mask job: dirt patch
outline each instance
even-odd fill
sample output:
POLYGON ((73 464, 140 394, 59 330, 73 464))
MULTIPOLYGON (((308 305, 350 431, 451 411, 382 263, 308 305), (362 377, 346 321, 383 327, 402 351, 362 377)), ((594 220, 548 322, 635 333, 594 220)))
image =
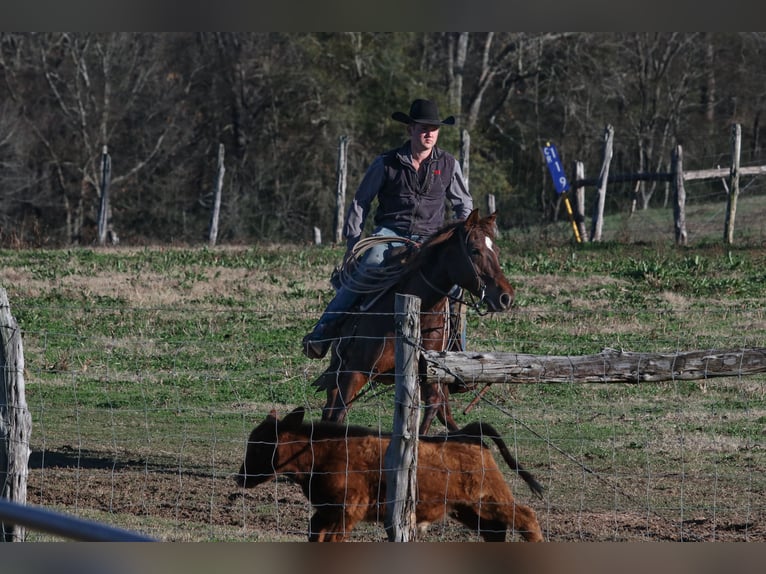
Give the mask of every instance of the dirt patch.
MULTIPOLYGON (((133 530, 166 541, 305 541, 311 510, 297 485, 282 481, 269 483, 246 491, 235 485, 231 476, 216 476, 197 471, 174 468, 118 467, 85 469, 54 465, 35 469, 30 473, 28 501, 74 515, 133 530)), ((753 513, 743 513, 740 520, 718 515, 712 510, 696 510, 678 520, 667 520, 654 511, 632 512, 615 511, 592 512, 582 509, 562 508, 547 500, 539 501, 523 490, 516 494, 535 509, 547 541, 766 541, 766 530, 762 522, 752 522, 753 513)), ((432 525, 420 541, 479 541, 477 535, 451 521, 432 525)), ((383 525, 361 524, 351 534, 350 541, 386 541, 383 525)), ((31 540, 46 540, 46 535, 31 533, 31 540)), ((508 539, 519 540, 515 534, 508 539)))

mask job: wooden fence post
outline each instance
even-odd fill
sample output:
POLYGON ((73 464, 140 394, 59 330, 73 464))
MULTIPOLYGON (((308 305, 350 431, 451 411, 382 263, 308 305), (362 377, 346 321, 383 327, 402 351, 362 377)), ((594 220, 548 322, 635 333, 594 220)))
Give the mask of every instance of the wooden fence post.
POLYGON ((225 171, 224 158, 224 145, 219 142, 217 170, 217 177, 214 192, 214 199, 210 225, 208 242, 211 247, 215 246, 217 241, 218 227, 223 181, 225 171))
POLYGON ((603 216, 607 183, 610 163, 613 155, 613 145, 614 129, 612 125, 607 125, 604 132, 604 143, 603 160, 599 180, 598 199, 596 203, 593 215, 591 237, 591 241, 596 242, 601 241, 603 224, 603 216))
POLYGON ((420 339, 420 299, 411 295, 396 294, 395 305, 396 341, 396 380, 392 437, 384 458, 386 477, 386 504, 385 527, 390 542, 405 542, 416 539, 416 528, 417 454, 419 418, 419 400, 418 370, 420 339))
POLYGON ((724 243, 731 245, 734 241, 734 223, 736 215, 737 202, 739 191, 740 161, 741 149, 741 124, 734 124, 732 127, 732 152, 731 165, 729 179, 729 194, 728 198, 725 222, 724 243))
MULTIPOLYGON (((581 241, 586 242, 588 238, 585 227, 585 186, 581 185, 574 187, 573 191, 575 196, 574 209, 574 217, 581 241)), ((575 182, 585 179, 584 162, 575 160, 573 168, 574 174, 572 181, 575 182)))
POLYGON ((105 245, 108 225, 109 203, 109 192, 111 177, 111 160, 107 150, 107 146, 104 144, 102 152, 101 170, 100 195, 101 193, 98 220, 98 244, 101 246, 105 245))
MULTIPOLYGON (((20 328, 11 313, 6 290, 0 287, 0 497, 21 504, 26 504, 28 465, 30 452, 29 443, 31 432, 31 416, 25 399, 23 347, 20 328)), ((10 524, 1 523, 0 528, 0 541, 24 541, 26 532, 24 528, 10 524)))
POLYGON ((340 244, 343 239, 343 228, 345 217, 345 200, 347 184, 347 153, 349 138, 346 134, 339 137, 337 169, 336 204, 335 221, 335 243, 340 244))
POLYGON ((677 245, 686 245, 688 237, 685 222, 685 194, 683 164, 683 154, 681 145, 676 145, 672 159, 672 175, 674 203, 673 202, 675 240, 677 245))

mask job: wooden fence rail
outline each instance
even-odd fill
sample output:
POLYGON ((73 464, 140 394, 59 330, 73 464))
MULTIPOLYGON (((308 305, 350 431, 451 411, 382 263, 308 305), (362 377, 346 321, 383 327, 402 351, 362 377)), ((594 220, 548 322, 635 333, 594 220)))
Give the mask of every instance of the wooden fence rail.
POLYGON ((723 350, 715 349, 668 353, 640 353, 606 348, 598 354, 578 356, 546 356, 510 353, 444 352, 426 351, 422 354, 427 366, 425 375, 427 382, 451 383, 455 382, 482 383, 653 383, 682 380, 696 380, 717 377, 746 376, 766 372, 766 348, 723 350))
POLYGON ((766 165, 740 167, 741 139, 741 126, 733 123, 731 133, 732 150, 730 167, 725 168, 685 171, 683 167, 683 153, 681 145, 676 145, 672 150, 670 172, 640 173, 609 175, 609 167, 612 155, 614 130, 610 125, 606 126, 604 138, 605 142, 602 163, 599 176, 595 178, 584 178, 584 165, 579 160, 573 163, 574 178, 571 187, 577 200, 575 204, 576 208, 572 217, 582 237, 587 237, 584 233, 585 207, 583 187, 598 187, 598 197, 594 211, 590 241, 600 241, 604 202, 607 184, 634 182, 669 182, 673 190, 673 204, 675 242, 679 245, 686 245, 688 238, 685 213, 686 194, 683 182, 697 180, 722 179, 725 185, 728 179, 727 191, 728 197, 724 233, 724 242, 732 245, 734 241, 734 224, 740 177, 766 175, 766 165))

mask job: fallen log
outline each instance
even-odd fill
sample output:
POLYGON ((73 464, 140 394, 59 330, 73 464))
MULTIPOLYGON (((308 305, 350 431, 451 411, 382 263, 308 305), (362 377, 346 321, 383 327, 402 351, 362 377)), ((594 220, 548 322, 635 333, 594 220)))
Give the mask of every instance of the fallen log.
POLYGON ((640 353, 606 348, 597 354, 578 356, 546 356, 501 352, 497 353, 424 351, 421 356, 425 361, 425 375, 428 383, 483 383, 487 384, 520 383, 652 383, 681 380, 696 380, 717 377, 743 376, 766 372, 766 348, 758 348, 723 350, 713 349, 666 353, 640 353))

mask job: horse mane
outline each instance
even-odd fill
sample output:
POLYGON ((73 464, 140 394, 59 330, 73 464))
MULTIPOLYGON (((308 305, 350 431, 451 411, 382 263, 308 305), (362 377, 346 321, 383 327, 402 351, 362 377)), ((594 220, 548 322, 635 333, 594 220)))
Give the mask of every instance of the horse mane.
POLYGON ((447 224, 428 238, 414 253, 413 256, 403 263, 400 277, 404 276, 407 272, 420 267, 423 263, 429 259, 434 249, 451 238, 459 227, 463 226, 465 222, 462 220, 457 220, 447 224))
POLYGON ((336 270, 337 280, 358 293, 365 293, 371 296, 373 300, 397 285, 410 273, 422 266, 429 258, 434 249, 452 237, 456 229, 465 222, 458 220, 449 223, 436 232, 420 245, 409 240, 403 247, 392 249, 380 266, 367 270, 365 274, 360 277, 354 277, 353 272, 363 253, 376 243, 392 241, 392 238, 371 236, 359 242, 360 249, 354 255, 340 270, 336 270))

